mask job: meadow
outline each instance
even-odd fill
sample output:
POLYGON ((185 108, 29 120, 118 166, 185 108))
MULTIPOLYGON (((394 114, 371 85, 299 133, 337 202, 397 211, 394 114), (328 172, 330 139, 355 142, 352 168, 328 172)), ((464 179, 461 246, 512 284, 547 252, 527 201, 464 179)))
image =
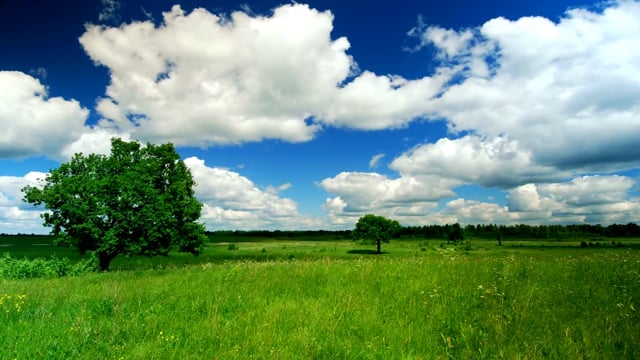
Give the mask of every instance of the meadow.
MULTIPOLYGON (((581 241, 545 242, 512 241, 500 247, 494 241, 472 240, 459 247, 442 241, 395 241, 383 245, 381 256, 369 253, 376 248, 328 238, 321 241, 276 239, 236 238, 233 242, 218 240, 200 257, 178 254, 157 258, 115 258, 112 272, 32 279, 0 279, 0 359, 309 359, 588 359, 640 359, 640 257, 637 240, 606 241, 596 246, 581 247, 581 241)), ((4 246, 17 256, 42 255, 51 250, 44 245, 31 246, 4 246)))

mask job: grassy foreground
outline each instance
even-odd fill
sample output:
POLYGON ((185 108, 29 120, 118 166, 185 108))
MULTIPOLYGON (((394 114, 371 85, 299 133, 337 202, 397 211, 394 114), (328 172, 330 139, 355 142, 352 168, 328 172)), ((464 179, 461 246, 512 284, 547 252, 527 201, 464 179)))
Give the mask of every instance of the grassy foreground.
POLYGON ((0 281, 0 359, 279 359, 302 358, 327 359, 496 359, 581 359, 585 358, 626 359, 640 358, 640 255, 636 249, 601 249, 553 251, 514 250, 474 251, 435 248, 419 249, 418 245, 394 244, 382 248, 389 254, 336 256, 327 253, 307 258, 243 260, 193 264, 166 270, 133 270, 64 278, 0 281))

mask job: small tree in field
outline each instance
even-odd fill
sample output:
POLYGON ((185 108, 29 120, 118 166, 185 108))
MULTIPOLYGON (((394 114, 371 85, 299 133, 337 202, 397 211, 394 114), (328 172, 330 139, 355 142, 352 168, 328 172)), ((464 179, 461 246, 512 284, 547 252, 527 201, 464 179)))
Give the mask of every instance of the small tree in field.
POLYGON ((389 243, 390 239, 397 235, 401 229, 400 225, 397 221, 378 216, 371 214, 367 214, 360 218, 356 224, 356 226, 352 233, 352 238, 355 239, 369 241, 377 243, 377 253, 381 254, 381 242, 389 243))
POLYGON ((98 259, 100 270, 108 270, 111 261, 118 255, 142 255, 146 256, 167 255, 173 245, 181 251, 199 254, 205 241, 204 226, 196 222, 200 216, 202 204, 195 198, 193 188, 195 184, 189 171, 171 144, 143 146, 136 142, 126 142, 119 139, 112 139, 110 156, 93 154, 86 156, 77 153, 68 163, 62 164, 47 176, 42 187, 24 187, 24 201, 37 205, 43 204, 48 211, 42 214, 45 226, 52 227, 51 234, 55 236, 57 245, 76 247, 80 253, 93 252, 98 259))

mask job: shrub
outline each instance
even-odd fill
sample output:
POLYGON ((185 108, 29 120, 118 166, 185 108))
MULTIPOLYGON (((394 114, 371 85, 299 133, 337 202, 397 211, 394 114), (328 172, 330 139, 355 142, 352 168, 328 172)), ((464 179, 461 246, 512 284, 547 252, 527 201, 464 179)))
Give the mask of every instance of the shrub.
POLYGON ((62 258, 52 257, 48 259, 38 258, 32 260, 12 258, 7 252, 0 260, 0 278, 15 279, 47 277, 53 277, 74 276, 95 271, 97 268, 97 260, 93 257, 73 263, 67 258, 62 258))

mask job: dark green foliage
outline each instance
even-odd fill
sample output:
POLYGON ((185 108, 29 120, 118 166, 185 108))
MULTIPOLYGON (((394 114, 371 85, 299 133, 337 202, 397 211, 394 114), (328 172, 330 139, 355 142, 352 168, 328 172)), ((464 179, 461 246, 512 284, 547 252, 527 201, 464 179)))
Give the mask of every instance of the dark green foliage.
POLYGON ((23 189, 25 201, 37 205, 43 205, 49 211, 43 214, 44 225, 52 228, 51 234, 56 236, 56 244, 78 248, 79 253, 92 252, 98 257, 100 270, 107 270, 112 259, 119 255, 142 255, 146 256, 167 255, 172 245, 181 251, 199 254, 206 238, 203 225, 197 223, 202 205, 194 196, 192 175, 171 144, 143 146, 136 142, 126 142, 119 139, 112 139, 110 156, 93 154, 86 156, 77 153, 70 161, 53 170, 45 180, 43 187, 27 187, 23 189))
POLYGON ((464 240, 464 234, 460 224, 456 223, 451 227, 450 233, 449 231, 448 236, 449 241, 453 241, 455 243, 464 240))
MULTIPOLYGON (((519 224, 509 225, 479 224, 475 225, 471 224, 465 225, 463 229, 465 235, 472 238, 493 239, 499 239, 500 244, 502 240, 525 239, 551 239, 555 240, 564 239, 590 238, 594 241, 601 241, 605 238, 635 238, 640 237, 640 226, 634 223, 623 224, 612 224, 605 227, 599 224, 544 225, 535 225, 519 224)), ((403 239, 414 238, 441 239, 447 239, 455 224, 451 225, 441 225, 407 226, 402 228, 401 235, 403 239)))
POLYGON ((389 243, 390 239, 396 236, 400 233, 401 227, 399 223, 395 220, 388 219, 384 217, 371 214, 367 214, 360 218, 356 224, 356 226, 352 233, 352 238, 355 240, 364 240, 373 242, 377 244, 377 253, 381 254, 381 242, 389 243))
POLYGON ((246 241, 250 242, 259 241, 265 241, 271 239, 277 239, 282 240, 287 239, 291 240, 316 241, 329 241, 346 239, 350 238, 351 230, 296 230, 290 231, 272 230, 219 230, 215 231, 208 231, 206 234, 211 242, 222 242, 235 241, 233 242, 246 241))

